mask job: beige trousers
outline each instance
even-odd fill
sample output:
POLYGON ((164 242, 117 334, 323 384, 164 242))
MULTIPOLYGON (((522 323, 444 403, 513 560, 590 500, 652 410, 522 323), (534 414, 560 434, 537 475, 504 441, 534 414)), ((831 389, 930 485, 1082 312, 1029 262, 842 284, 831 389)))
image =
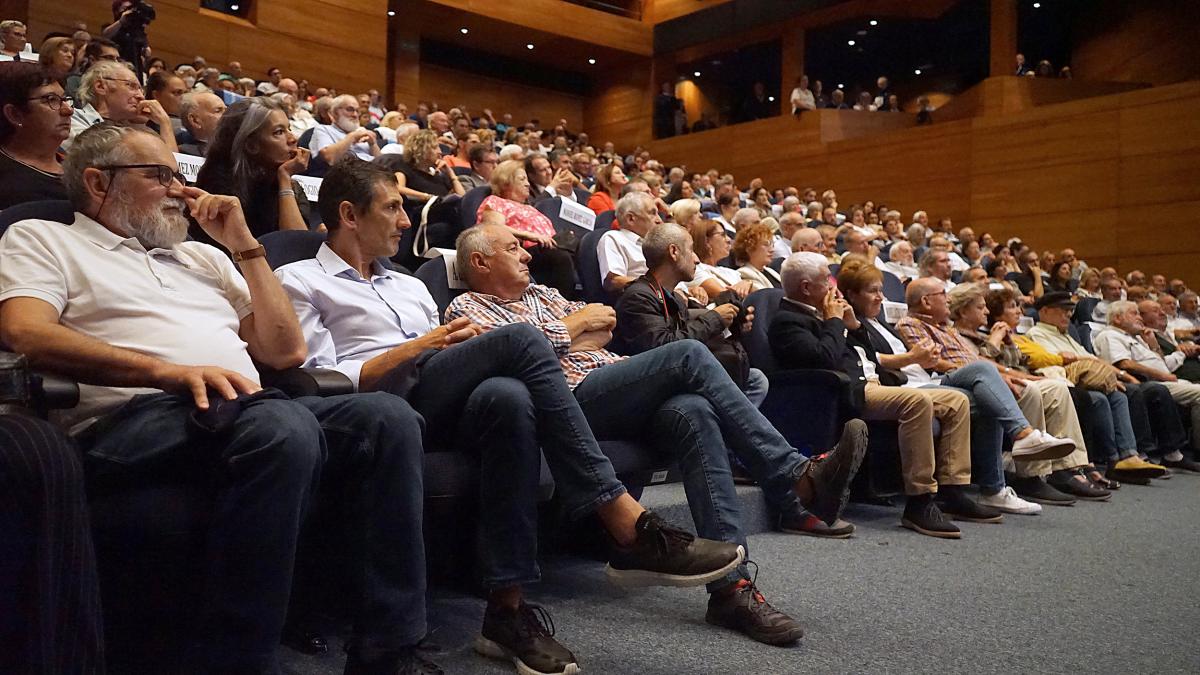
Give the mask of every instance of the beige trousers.
POLYGON ((1070 388, 1066 381, 1048 378, 1027 383, 1016 403, 1032 427, 1062 438, 1068 438, 1075 442, 1076 448, 1072 453, 1058 460, 1012 461, 1011 456, 1006 454, 1005 461, 1006 469, 1011 469, 1020 477, 1045 476, 1056 470, 1080 467, 1088 464, 1088 454, 1076 411, 1070 393, 1070 388))
POLYGON ((899 445, 905 493, 909 495, 936 493, 938 485, 967 485, 971 476, 970 451, 970 407, 968 398, 961 392, 945 389, 920 389, 886 386, 870 381, 866 386, 863 419, 899 422, 899 445), (932 422, 935 417, 941 422, 941 435, 935 445, 932 433, 932 422))

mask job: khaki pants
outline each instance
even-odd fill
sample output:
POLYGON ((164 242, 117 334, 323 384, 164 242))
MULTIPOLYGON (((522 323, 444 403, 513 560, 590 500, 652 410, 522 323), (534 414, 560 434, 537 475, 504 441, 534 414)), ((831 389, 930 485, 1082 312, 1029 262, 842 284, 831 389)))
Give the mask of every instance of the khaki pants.
POLYGON ((1167 388, 1175 402, 1187 408, 1190 414, 1192 422, 1192 448, 1200 450, 1200 384, 1180 380, 1175 382, 1161 382, 1167 388))
POLYGON ((1012 462, 1011 457, 1006 455, 1006 468, 1010 468, 1020 477, 1045 476, 1056 470, 1074 468, 1087 465, 1089 461, 1085 443, 1068 384, 1064 380, 1044 379, 1027 383, 1016 403, 1032 427, 1062 438, 1068 438, 1075 442, 1076 448, 1072 453, 1058 460, 1041 460, 1012 462))
POLYGON ((970 448, 970 407, 968 398, 961 392, 945 389, 919 389, 885 386, 870 381, 866 386, 863 419, 899 422, 899 444, 905 492, 909 495, 936 493, 938 485, 967 485, 971 477, 970 448), (935 446, 932 434, 932 422, 935 417, 941 422, 941 436, 935 446))

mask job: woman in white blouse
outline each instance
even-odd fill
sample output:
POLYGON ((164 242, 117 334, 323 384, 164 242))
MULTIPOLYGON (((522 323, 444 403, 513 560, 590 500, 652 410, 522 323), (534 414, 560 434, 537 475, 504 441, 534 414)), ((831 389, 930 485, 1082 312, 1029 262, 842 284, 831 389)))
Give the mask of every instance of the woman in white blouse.
POLYGON ((688 283, 689 288, 700 286, 712 299, 724 291, 732 291, 738 298, 743 298, 753 290, 753 284, 749 281, 743 280, 737 270, 721 266, 718 262, 729 256, 731 248, 731 242, 721 223, 713 220, 703 220, 693 223, 689 229, 693 242, 694 251, 699 259, 693 280, 688 283))
POLYGON ((735 263, 741 265, 737 271, 742 280, 750 281, 754 291, 770 288, 781 288, 781 280, 777 272, 769 266, 773 253, 773 233, 770 226, 760 223, 746 226, 737 233, 733 245, 733 256, 735 263))
POLYGON ((814 110, 816 106, 815 98, 812 92, 809 88, 809 79, 807 75, 800 75, 797 86, 791 91, 790 100, 792 107, 792 113, 796 114, 802 110, 814 110))

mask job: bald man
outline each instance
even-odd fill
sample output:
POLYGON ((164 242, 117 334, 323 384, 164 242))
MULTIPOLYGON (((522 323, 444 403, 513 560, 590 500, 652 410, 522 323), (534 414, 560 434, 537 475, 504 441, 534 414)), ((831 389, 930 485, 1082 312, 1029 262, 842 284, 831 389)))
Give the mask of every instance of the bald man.
POLYGON ((796 231, 791 240, 791 244, 793 252, 815 252, 825 255, 826 251, 824 240, 820 232, 812 228, 806 228, 796 231))

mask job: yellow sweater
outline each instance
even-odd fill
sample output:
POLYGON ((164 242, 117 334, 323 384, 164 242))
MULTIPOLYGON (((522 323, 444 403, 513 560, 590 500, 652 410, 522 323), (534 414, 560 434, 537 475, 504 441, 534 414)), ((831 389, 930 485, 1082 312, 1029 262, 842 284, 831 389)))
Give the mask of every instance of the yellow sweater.
POLYGON ((1063 366, 1063 360, 1060 355, 1049 351, 1028 337, 1024 336, 1014 335, 1013 339, 1015 344, 1029 360, 1028 367, 1033 371, 1052 366, 1063 366))

